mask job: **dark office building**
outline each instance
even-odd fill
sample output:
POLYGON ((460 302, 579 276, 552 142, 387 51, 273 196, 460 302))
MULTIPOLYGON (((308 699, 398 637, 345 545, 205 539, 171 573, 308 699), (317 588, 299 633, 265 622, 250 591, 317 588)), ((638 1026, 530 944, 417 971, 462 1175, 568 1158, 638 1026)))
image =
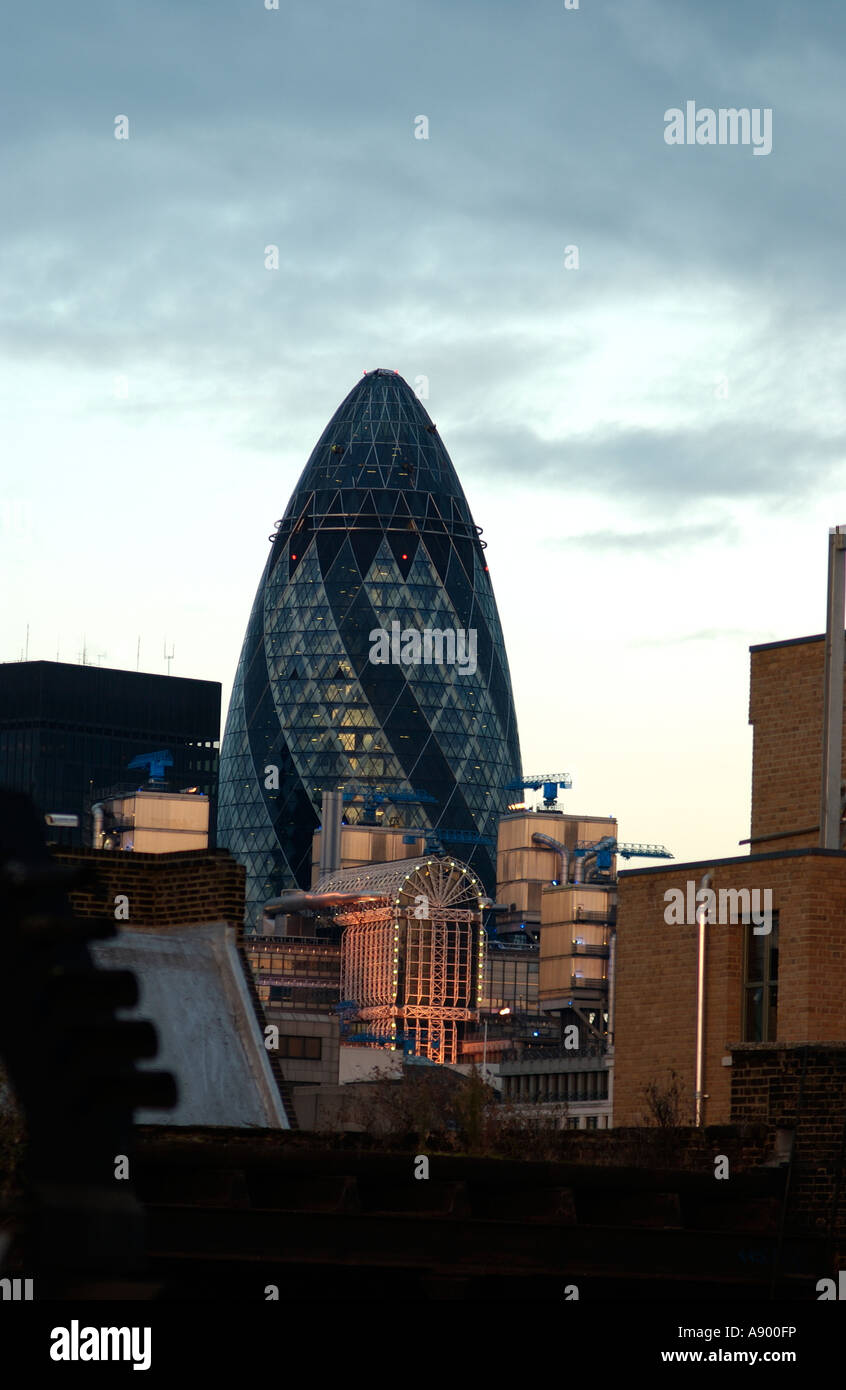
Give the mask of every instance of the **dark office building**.
POLYGON ((68 845, 90 844, 90 808, 92 801, 114 789, 128 790, 146 784, 151 768, 128 769, 131 761, 152 753, 167 753, 161 785, 174 792, 193 786, 210 798, 210 843, 214 843, 221 686, 215 682, 73 664, 40 661, 0 664, 0 784, 29 793, 43 812, 79 815, 80 829, 51 831, 51 839, 68 845))
POLYGON ((444 848, 471 866, 492 894, 495 887, 495 836, 508 782, 520 775, 519 743, 508 665, 485 549, 451 460, 432 420, 408 384, 393 371, 376 370, 363 377, 335 412, 314 449, 273 537, 243 644, 221 752, 219 838, 247 867, 248 920, 256 921, 259 905, 285 887, 310 885, 312 841, 322 790, 362 788, 361 800, 347 803, 348 822, 367 814, 367 794, 379 793, 395 824, 437 831, 444 848))

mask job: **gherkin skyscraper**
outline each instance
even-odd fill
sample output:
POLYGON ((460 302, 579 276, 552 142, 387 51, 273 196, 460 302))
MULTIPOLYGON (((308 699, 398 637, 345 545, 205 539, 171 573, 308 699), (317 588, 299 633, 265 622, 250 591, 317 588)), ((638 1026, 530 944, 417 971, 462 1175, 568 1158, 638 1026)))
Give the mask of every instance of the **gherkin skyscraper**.
POLYGON ((508 782, 520 775, 519 743, 507 657, 482 542, 450 458, 427 412, 408 384, 396 373, 381 369, 365 374, 333 415, 312 453, 274 535, 249 620, 230 703, 220 760, 218 840, 247 865, 248 921, 255 922, 262 904, 285 888, 310 885, 311 843, 323 790, 351 789, 347 819, 364 818, 373 792, 405 826, 436 829, 444 848, 472 866, 492 894, 495 886, 495 836, 508 782))

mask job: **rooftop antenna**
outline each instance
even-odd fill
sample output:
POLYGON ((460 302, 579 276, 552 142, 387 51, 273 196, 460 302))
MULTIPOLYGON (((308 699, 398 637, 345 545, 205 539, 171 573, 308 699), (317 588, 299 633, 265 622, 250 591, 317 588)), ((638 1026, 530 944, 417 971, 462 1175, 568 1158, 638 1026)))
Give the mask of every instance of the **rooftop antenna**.
POLYGON ((80 660, 83 665, 87 664, 87 638, 84 634, 83 641, 83 647, 82 651, 80 655, 80 660))
POLYGON ((29 622, 26 626, 26 636, 25 659, 28 661, 29 646, 30 628, 29 622))
POLYGON ((166 639, 163 645, 163 655, 168 664, 168 669, 167 674, 171 675, 170 665, 175 653, 175 646, 172 645, 170 654, 167 651, 167 644, 166 639))
POLYGON ((137 673, 140 669, 140 654, 141 638, 139 634, 137 641, 136 668, 137 673))

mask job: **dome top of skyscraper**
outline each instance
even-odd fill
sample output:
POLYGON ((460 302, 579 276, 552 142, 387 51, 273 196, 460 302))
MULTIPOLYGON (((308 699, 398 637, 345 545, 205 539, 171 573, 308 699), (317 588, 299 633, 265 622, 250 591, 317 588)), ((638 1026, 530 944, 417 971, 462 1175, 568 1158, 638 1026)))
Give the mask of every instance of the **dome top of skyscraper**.
MULTIPOLYGON (((285 513, 287 519, 307 505, 309 494, 316 491, 312 507, 316 517, 331 508, 354 514, 368 498, 351 493, 339 498, 336 489, 367 489, 375 492, 434 494, 456 500, 462 523, 469 523, 469 512, 457 475, 430 416, 412 388, 396 371, 378 368, 363 375, 332 416, 314 448, 295 489, 285 513)), ((377 510, 387 521, 397 500, 395 496, 391 502, 384 498, 377 510)), ((422 495, 409 515, 426 516, 422 495)))

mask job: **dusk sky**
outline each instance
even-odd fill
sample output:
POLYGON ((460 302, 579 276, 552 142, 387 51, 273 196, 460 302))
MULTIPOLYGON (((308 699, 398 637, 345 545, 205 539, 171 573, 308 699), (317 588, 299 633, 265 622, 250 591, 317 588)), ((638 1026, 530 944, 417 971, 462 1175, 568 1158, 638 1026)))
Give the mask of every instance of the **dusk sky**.
POLYGON ((320 3, 267 9, 263 0, 175 4, 89 0, 81 9, 51 1, 6 10, 2 50, 2 439, 0 660, 31 657, 135 668, 139 635, 142 669, 171 672, 222 681, 225 706, 270 534, 322 429, 364 370, 386 367, 429 382, 426 400, 484 536, 510 660, 525 771, 573 773, 563 809, 619 817, 621 839, 664 842, 680 860, 733 854, 749 829, 748 645, 823 631, 828 527, 846 522, 846 355, 842 83, 846 11, 830 1, 583 0, 572 10, 561 0, 320 3), (772 111, 772 152, 756 156, 752 145, 667 144, 664 112, 687 106, 772 111), (266 247, 278 246, 279 269, 266 269, 266 247), (114 138, 122 115, 130 138, 114 138))

